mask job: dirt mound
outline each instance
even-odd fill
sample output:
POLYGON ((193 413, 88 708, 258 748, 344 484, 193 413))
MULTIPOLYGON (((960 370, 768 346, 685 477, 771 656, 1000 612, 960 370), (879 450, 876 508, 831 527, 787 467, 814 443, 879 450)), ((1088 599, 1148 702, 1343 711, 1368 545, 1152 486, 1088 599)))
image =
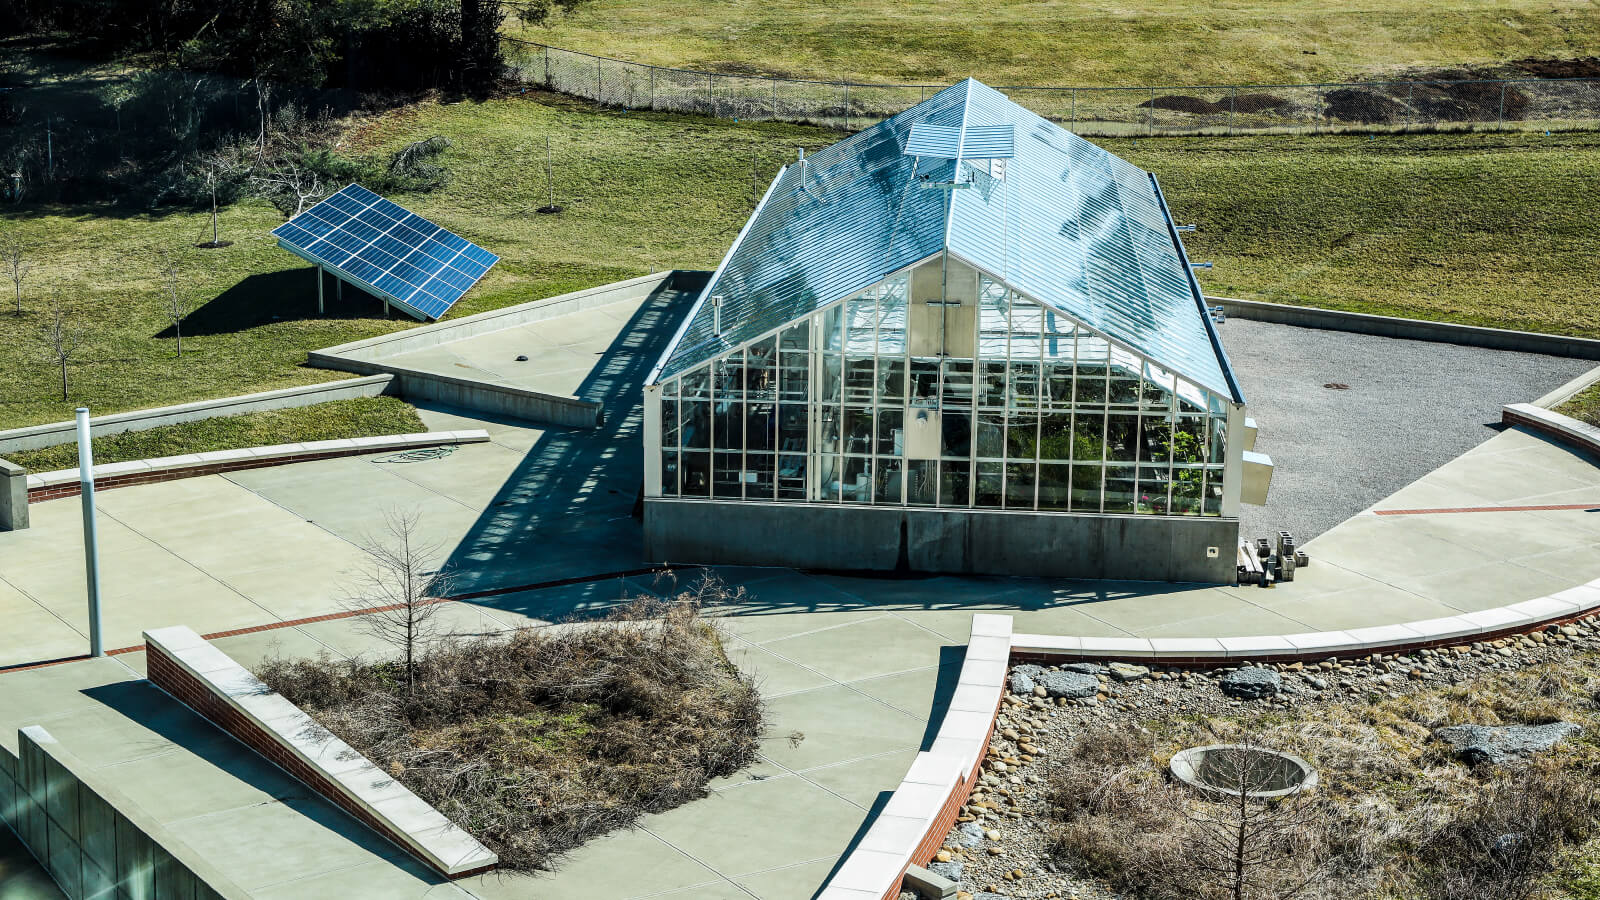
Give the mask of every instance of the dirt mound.
POLYGON ((1513 65, 1527 74, 1540 78, 1600 78, 1600 56, 1569 59, 1540 59, 1530 58, 1513 61, 1513 65))
POLYGON ((1198 114, 1212 114, 1228 111, 1228 106, 1226 102, 1218 104, 1196 97, 1180 95, 1167 95, 1154 98, 1138 104, 1139 108, 1151 108, 1198 114))
POLYGON ((1503 118, 1508 121, 1519 120, 1524 116, 1528 103, 1528 95, 1514 87, 1495 82, 1468 82, 1452 84, 1428 83, 1416 83, 1412 89, 1412 104, 1422 120, 1454 122, 1493 121, 1503 118), (1504 101, 1503 113, 1501 108, 1502 96, 1504 101))
POLYGON ((1256 113, 1272 111, 1276 111, 1289 105, 1290 101, 1266 93, 1249 93, 1239 95, 1234 98, 1233 107, 1235 112, 1244 113, 1256 113))
POLYGON ((1328 118, 1367 124, 1391 124, 1405 121, 1407 114, 1406 106, 1377 91, 1357 88, 1341 88, 1329 92, 1324 96, 1325 114, 1328 118))

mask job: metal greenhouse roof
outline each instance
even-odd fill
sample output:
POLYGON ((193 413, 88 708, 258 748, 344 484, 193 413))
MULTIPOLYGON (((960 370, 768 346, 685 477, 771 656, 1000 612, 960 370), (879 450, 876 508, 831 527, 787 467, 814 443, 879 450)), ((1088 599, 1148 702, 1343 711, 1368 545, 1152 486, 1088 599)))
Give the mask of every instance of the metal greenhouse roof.
POLYGON ((724 260, 660 367, 658 377, 670 376, 867 286, 944 248, 1023 292, 1223 396, 1243 401, 1153 176, 1013 103, 1000 93, 970 78, 885 121, 784 168, 724 260), (970 182, 971 189, 957 191, 916 189, 916 182, 970 182), (711 297, 721 297, 721 335, 714 334, 711 297), (992 169, 987 158, 1008 158, 1005 170, 992 169))

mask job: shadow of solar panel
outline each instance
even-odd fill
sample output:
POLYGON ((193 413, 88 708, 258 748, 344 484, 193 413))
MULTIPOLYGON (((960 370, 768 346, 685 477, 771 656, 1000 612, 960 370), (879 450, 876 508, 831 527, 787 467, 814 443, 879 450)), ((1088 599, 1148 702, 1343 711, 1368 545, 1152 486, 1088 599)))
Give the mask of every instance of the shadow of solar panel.
POLYGON ((384 298, 419 318, 438 319, 499 260, 498 256, 357 185, 352 184, 272 231, 280 246, 384 298))

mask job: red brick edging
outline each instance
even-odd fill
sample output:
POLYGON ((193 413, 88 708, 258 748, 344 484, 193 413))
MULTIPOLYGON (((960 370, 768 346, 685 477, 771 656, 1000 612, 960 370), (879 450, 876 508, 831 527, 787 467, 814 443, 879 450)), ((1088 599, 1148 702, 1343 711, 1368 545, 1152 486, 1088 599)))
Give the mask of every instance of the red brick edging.
MULTIPOLYGON (((97 477, 94 482, 96 491, 253 469, 351 456, 403 450, 408 448, 384 447, 359 447, 321 452, 283 456, 230 460, 195 466, 177 466, 140 472, 97 477)), ((28 500, 30 504, 56 499, 78 496, 81 492, 81 482, 74 481, 63 484, 28 488, 28 500)))

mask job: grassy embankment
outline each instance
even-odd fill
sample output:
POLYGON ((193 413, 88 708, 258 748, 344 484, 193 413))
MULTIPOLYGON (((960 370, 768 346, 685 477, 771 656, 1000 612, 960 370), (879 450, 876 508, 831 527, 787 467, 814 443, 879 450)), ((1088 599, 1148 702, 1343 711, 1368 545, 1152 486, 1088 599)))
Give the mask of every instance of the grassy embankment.
MULTIPOLYGON (((1214 294, 1600 337, 1600 311, 1592 302, 1592 260, 1600 256, 1588 199, 1600 194, 1600 134, 1439 134, 1107 140, 1104 145, 1158 174, 1178 219, 1201 225, 1188 243, 1193 258, 1217 262, 1201 281, 1214 294)), ((714 267, 772 173, 802 145, 814 149, 838 139, 838 134, 807 127, 601 110, 560 98, 531 95, 483 103, 425 104, 349 124, 343 147, 379 153, 436 133, 454 142, 441 160, 453 173, 446 189, 395 199, 501 254, 503 260, 451 315, 469 314, 669 267, 714 267), (547 198, 540 157, 548 135, 554 148, 558 216, 536 215, 547 198)), ((306 350, 410 327, 409 320, 384 320, 376 301, 352 294, 319 319, 310 271, 266 235, 282 218, 265 203, 244 202, 223 210, 221 229, 233 247, 188 253, 186 282, 196 301, 180 360, 160 311, 152 246, 186 247, 199 240, 206 214, 97 206, 11 207, 0 210, 0 229, 16 229, 38 248, 22 318, 0 305, 0 429, 62 419, 79 403, 110 412, 329 380, 342 374, 302 367, 306 350), (38 339, 46 298, 54 293, 70 304, 87 340, 71 364, 72 397, 65 401, 38 339)))
POLYGON ((710 4, 685 0, 607 0, 586 5, 571 17, 555 17, 550 28, 507 26, 511 35, 538 42, 656 65, 834 81, 949 83, 970 75, 992 84, 1074 86, 1239 84, 1343 81, 1417 67, 1494 66, 1522 57, 1589 57, 1600 42, 1600 14, 1588 0, 1512 0, 1491 4, 1466 0, 1404 0, 1356 7, 1297 0, 1271 3, 1141 2, 1110 5, 1081 0, 845 0, 819 4, 746 0, 710 4))

